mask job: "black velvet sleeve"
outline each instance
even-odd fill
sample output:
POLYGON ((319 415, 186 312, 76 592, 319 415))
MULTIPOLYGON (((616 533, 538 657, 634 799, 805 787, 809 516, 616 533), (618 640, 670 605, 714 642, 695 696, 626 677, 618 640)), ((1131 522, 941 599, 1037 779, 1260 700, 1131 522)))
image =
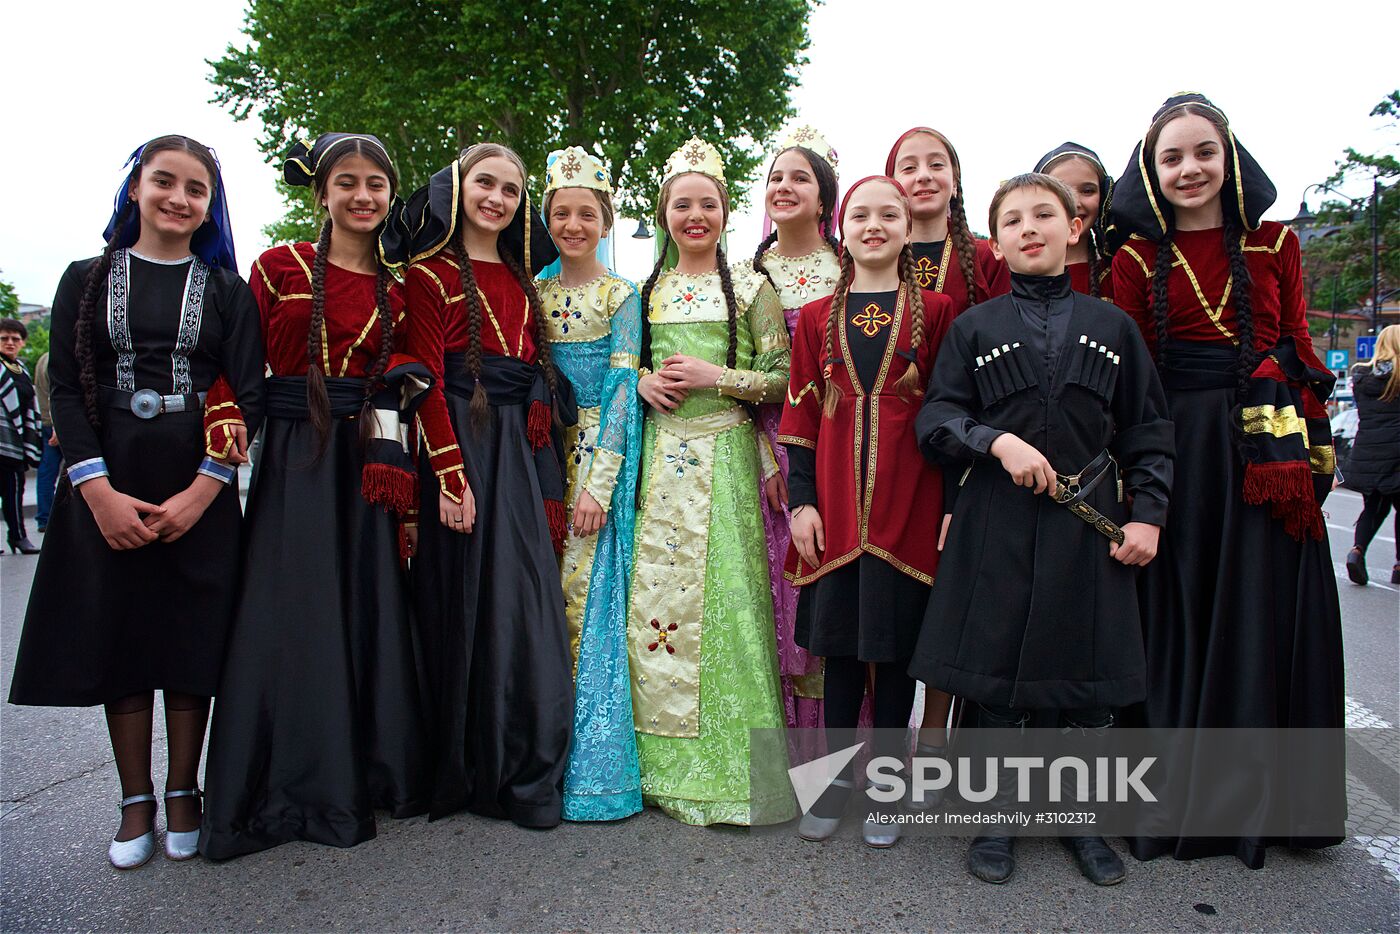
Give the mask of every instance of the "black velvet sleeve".
POLYGON ((989 450, 994 440, 1005 432, 981 424, 976 417, 979 407, 977 390, 972 374, 973 354, 965 335, 955 321, 937 355, 923 405, 916 419, 915 429, 920 448, 926 459, 960 475, 968 461, 991 457, 989 450))
POLYGON ((84 282, 94 259, 71 263, 60 282, 53 302, 50 332, 50 347, 51 417, 67 466, 72 466, 103 455, 98 435, 88 420, 80 380, 75 345, 75 330, 84 282))
POLYGON ((809 448, 799 445, 785 445, 788 456, 788 493, 790 510, 802 505, 817 505, 816 480, 816 452, 809 448))
POLYGON ((222 270, 219 279, 221 306, 224 327, 221 351, 221 367, 234 393, 251 441, 260 426, 265 407, 264 398, 265 353, 261 329, 260 313, 250 287, 235 273, 222 270))
POLYGON ((1121 370, 1112 403, 1115 431, 1110 447, 1122 473, 1125 490, 1132 498, 1131 520, 1161 527, 1166 523, 1174 466, 1174 426, 1169 419, 1165 394, 1149 352, 1140 332, 1131 321, 1125 321, 1121 339, 1124 350, 1121 370))

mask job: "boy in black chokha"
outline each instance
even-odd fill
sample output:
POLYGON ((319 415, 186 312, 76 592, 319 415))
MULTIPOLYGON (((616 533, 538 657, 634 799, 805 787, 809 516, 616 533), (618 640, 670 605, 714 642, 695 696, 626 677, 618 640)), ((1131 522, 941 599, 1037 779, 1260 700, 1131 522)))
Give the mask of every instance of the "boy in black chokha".
MULTIPOLYGON (((1070 191, 1056 179, 1035 172, 1006 181, 992 200, 989 218, 995 249, 1012 270, 1012 291, 967 310, 953 322, 935 365, 915 430, 924 456, 942 466, 946 484, 945 547, 910 673, 928 685, 975 702, 982 727, 1019 727, 1048 717, 1092 747, 1113 722, 1115 708, 1144 700, 1146 673, 1134 569, 1152 561, 1167 514, 1173 467, 1173 436, 1163 389, 1139 330, 1126 314, 1106 302, 1073 292, 1065 268, 1066 250, 1082 232, 1070 191)), ((1123 880, 1123 863, 1101 837, 1062 837, 1084 876, 1102 886, 1123 880)), ((988 882, 1003 883, 1013 872, 1012 837, 984 836, 974 839, 967 859, 970 873, 988 882)), ((1004 808, 1014 799, 1014 782, 1003 768, 995 803, 1004 808)))

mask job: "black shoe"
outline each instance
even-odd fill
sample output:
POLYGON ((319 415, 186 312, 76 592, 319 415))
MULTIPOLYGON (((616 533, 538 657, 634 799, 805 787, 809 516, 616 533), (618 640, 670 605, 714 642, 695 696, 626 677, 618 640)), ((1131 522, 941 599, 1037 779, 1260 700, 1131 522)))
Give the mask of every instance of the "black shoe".
POLYGON ((47 526, 43 524, 37 526, 37 530, 40 534, 44 534, 46 532, 47 526))
POLYGON ((1391 582, 1393 584, 1400 584, 1400 563, 1396 563, 1393 567, 1392 571, 1391 582))
POLYGON ((1004 883, 1013 873, 1015 866, 1013 851, 1014 838, 1010 837, 979 836, 974 839, 968 852, 967 865, 971 874, 984 881, 996 884, 1004 883))
POLYGON ((1103 837, 1060 837, 1061 842, 1071 853, 1081 873, 1090 881, 1099 886, 1106 886, 1118 884, 1125 878, 1125 869, 1120 857, 1106 844, 1103 837))
POLYGON ((1369 579, 1365 562, 1365 555, 1360 549, 1353 547, 1349 552, 1346 559, 1346 566, 1349 579, 1355 584, 1366 585, 1369 579))
POLYGON ((39 554, 40 548, 29 541, 27 537, 9 540, 9 547, 12 553, 27 555, 39 554))

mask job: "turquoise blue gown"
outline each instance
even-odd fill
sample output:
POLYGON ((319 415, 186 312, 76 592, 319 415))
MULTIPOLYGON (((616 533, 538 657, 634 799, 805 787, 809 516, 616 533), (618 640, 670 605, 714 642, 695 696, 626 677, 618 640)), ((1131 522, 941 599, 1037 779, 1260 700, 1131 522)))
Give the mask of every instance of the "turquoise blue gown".
POLYGON ((582 539, 570 533, 560 562, 575 679, 574 737, 565 775, 563 818, 574 821, 616 820, 641 811, 643 805, 633 715, 626 626, 642 423, 637 391, 641 318, 639 295, 628 281, 609 272, 577 287, 565 288, 556 277, 538 282, 554 364, 573 384, 578 406, 578 424, 565 430, 566 502, 571 517, 581 491, 586 490, 608 513, 600 532, 582 539))

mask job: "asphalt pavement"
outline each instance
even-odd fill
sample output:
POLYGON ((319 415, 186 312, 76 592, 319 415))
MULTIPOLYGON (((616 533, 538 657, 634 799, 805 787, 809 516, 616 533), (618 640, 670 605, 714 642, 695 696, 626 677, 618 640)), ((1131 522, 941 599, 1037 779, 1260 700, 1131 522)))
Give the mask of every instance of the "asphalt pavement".
MULTIPOLYGON (((118 872, 106 862, 106 845, 117 824, 118 783, 100 709, 0 707, 0 931, 737 930, 1226 930, 1395 931, 1400 928, 1400 840, 1369 835, 1365 821, 1400 808, 1400 764, 1390 757, 1400 705, 1399 589, 1388 584, 1395 532, 1388 526, 1369 554, 1374 584, 1362 589, 1346 582, 1343 564, 1360 498, 1343 491, 1327 502, 1345 626, 1349 723, 1380 728, 1381 748, 1351 782, 1354 837, 1325 851, 1270 850, 1264 870, 1250 871, 1233 858, 1138 863, 1126 856, 1128 879, 1120 886, 1100 890, 1081 878, 1055 839, 1018 842, 1016 875, 1002 887, 976 881, 965 872, 963 839, 910 838, 888 851, 869 850, 850 837, 812 845, 793 836, 681 825, 653 811, 613 824, 568 824, 544 833, 467 815, 437 821, 380 819, 378 838, 348 851, 296 843, 218 865, 199 859, 177 865, 158 856, 138 871, 118 872)), ((0 691, 6 692, 36 558, 0 557, 0 691)), ((156 782, 163 780, 163 727, 157 715, 156 782)))

